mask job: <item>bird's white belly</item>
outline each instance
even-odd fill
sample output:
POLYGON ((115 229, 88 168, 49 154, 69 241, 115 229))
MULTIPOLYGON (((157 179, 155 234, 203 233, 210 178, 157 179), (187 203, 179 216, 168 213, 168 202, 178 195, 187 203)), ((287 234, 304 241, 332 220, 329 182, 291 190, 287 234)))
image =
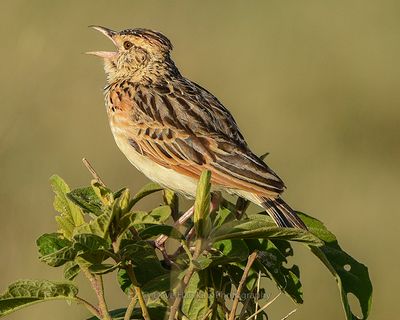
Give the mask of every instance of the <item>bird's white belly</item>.
POLYGON ((196 193, 197 180, 187 176, 178 173, 171 169, 166 168, 158 164, 146 157, 138 153, 125 139, 121 139, 116 136, 114 136, 117 145, 127 158, 134 166, 151 180, 158 183, 163 186, 190 197, 194 197, 196 193))

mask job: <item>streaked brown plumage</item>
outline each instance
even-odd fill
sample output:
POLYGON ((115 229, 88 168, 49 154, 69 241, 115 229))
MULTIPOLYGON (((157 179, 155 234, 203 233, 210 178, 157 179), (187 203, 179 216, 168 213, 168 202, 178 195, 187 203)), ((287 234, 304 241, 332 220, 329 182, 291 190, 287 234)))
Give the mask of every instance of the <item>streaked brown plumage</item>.
POLYGON ((195 195, 197 181, 202 171, 207 169, 212 172, 212 181, 214 189, 222 189, 241 196, 265 208, 279 226, 306 228, 304 224, 293 211, 279 196, 284 191, 284 183, 263 161, 251 152, 230 112, 208 91, 182 76, 169 56, 172 46, 169 40, 160 33, 145 29, 129 29, 119 32, 102 27, 93 27, 110 38, 117 48, 117 52, 89 52, 104 59, 108 85, 105 89, 105 101, 111 129, 117 144, 126 157, 141 171, 151 179, 167 187, 189 196, 195 195))

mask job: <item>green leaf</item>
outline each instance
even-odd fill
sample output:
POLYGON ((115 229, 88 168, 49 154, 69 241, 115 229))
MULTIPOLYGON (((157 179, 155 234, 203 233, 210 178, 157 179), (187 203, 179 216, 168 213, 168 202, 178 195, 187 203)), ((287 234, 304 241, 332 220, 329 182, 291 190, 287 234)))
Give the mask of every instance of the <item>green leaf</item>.
POLYGON ((78 290, 76 286, 69 282, 56 282, 45 280, 19 280, 9 286, 6 292, 0 296, 0 316, 4 316, 25 307, 36 303, 58 299, 75 300, 78 290))
POLYGON ((205 239, 208 238, 211 228, 210 212, 211 190, 211 172, 207 170, 202 172, 197 186, 196 197, 194 207, 194 229, 195 227, 197 237, 205 239))
MULTIPOLYGON (((164 222, 169 218, 171 214, 171 210, 170 206, 166 205, 162 206, 159 206, 152 210, 149 214, 150 217, 156 221, 156 223, 160 223, 164 222)), ((147 222, 145 223, 149 223, 151 222, 147 222)))
POLYGON ((85 187, 81 188, 75 189, 68 193, 67 194, 68 199, 80 207, 84 212, 88 213, 92 213, 97 216, 101 215, 106 208, 92 187, 85 187))
MULTIPOLYGON (((148 310, 151 319, 157 320, 158 319, 166 319, 167 315, 168 308, 166 306, 158 304, 153 303, 146 306, 148 310)), ((120 309, 116 309, 109 312, 113 320, 124 320, 124 317, 126 312, 126 308, 118 308, 120 309)), ((133 311, 130 319, 142 319, 142 312, 140 308, 136 307, 133 311)), ((95 316, 94 316, 86 320, 98 320, 100 319, 95 316)))
POLYGON ((171 213, 171 208, 168 206, 159 206, 148 213, 143 211, 134 211, 124 215, 119 222, 119 234, 121 235, 128 229, 133 226, 138 229, 143 229, 145 224, 160 224, 168 219, 171 213))
POLYGON ((129 206, 130 209, 138 202, 143 198, 153 193, 163 190, 163 189, 159 184, 152 182, 150 183, 149 183, 139 190, 139 191, 131 200, 129 206))
MULTIPOLYGON (((97 196, 102 202, 105 207, 109 207, 114 201, 114 196, 111 190, 106 187, 98 182, 97 180, 92 180, 91 185, 94 191, 97 196)), ((125 189, 123 189, 119 191, 123 191, 125 189)))
POLYGON ((64 267, 64 278, 67 280, 72 280, 78 275, 80 271, 80 267, 79 266, 76 262, 72 261, 70 261, 66 263, 64 267))
POLYGON ((116 199, 113 204, 112 209, 111 215, 107 226, 107 230, 113 232, 117 231, 115 230, 110 230, 110 227, 115 220, 115 224, 118 224, 121 218, 130 210, 129 205, 130 193, 128 189, 124 189, 119 198, 116 199))
POLYGON ((72 247, 72 242, 64 238, 62 234, 56 233, 49 234, 44 234, 38 238, 36 242, 38 247, 38 250, 40 254, 40 260, 53 267, 57 267, 62 265, 69 261, 73 260, 75 257, 75 253, 72 247))
POLYGON ((224 224, 220 227, 213 230, 210 236, 214 242, 226 239, 241 239, 258 238, 275 239, 295 241, 318 246, 324 245, 322 241, 312 233, 302 229, 294 228, 283 228, 277 227, 271 218, 267 216, 258 214, 238 221, 232 221, 224 224))
MULTIPOLYGON (((215 291, 218 295, 216 301, 221 308, 222 305, 223 309, 230 303, 225 300, 230 300, 232 289, 232 283, 225 270, 225 266, 215 266, 208 270, 210 282, 215 291)), ((212 319, 226 319, 224 311, 221 315, 220 310, 214 310, 212 319)))
POLYGON ((111 244, 106 240, 101 237, 94 234, 79 234, 74 236, 75 243, 74 244, 74 249, 77 253, 77 256, 84 260, 90 264, 99 264, 110 256, 108 253, 109 250, 111 250, 111 244))
POLYGON ((320 259, 334 276, 338 284, 342 302, 346 316, 348 320, 359 319, 352 313, 348 299, 348 294, 352 293, 359 301, 363 317, 362 319, 367 319, 371 309, 372 297, 372 285, 369 277, 368 268, 357 261, 341 249, 335 236, 324 226, 322 222, 314 218, 303 213, 297 212, 297 213, 305 223, 311 232, 325 242, 325 245, 319 248, 310 246, 311 251, 320 259))
POLYGON ((248 247, 244 241, 240 239, 234 239, 230 240, 223 240, 213 243, 213 247, 219 251, 220 255, 216 256, 213 256, 212 261, 212 265, 221 265, 234 262, 238 262, 247 260, 249 253, 248 247))
POLYGON ((53 190, 55 194, 54 205, 55 210, 61 214, 55 218, 59 226, 60 230, 66 238, 71 238, 75 227, 82 225, 84 221, 83 215, 80 209, 67 198, 67 193, 71 192, 68 186, 63 179, 56 175, 53 175, 50 179, 53 190))
POLYGON ((172 271, 165 273, 155 277, 149 281, 144 284, 141 288, 144 293, 163 292, 168 291, 172 288, 174 288, 178 280, 178 275, 179 277, 180 272, 175 271, 172 271))
POLYGON ((229 208, 222 206, 220 206, 218 210, 215 213, 213 217, 213 224, 214 228, 216 227, 220 227, 221 225, 230 221, 236 220, 236 218, 233 212, 235 211, 234 207, 231 203, 229 208))
POLYGON ((74 235, 79 234, 88 234, 90 233, 104 238, 107 237, 108 233, 108 228, 110 221, 110 214, 108 213, 104 213, 87 223, 85 223, 76 228, 74 232, 74 235))
POLYGON ((185 292, 182 304, 182 312, 190 319, 203 319, 207 313, 210 308, 212 308, 216 298, 215 291, 210 282, 209 274, 207 270, 201 270, 195 273, 194 273, 190 280, 185 292))
POLYGON ((75 248, 83 252, 90 251, 98 250, 99 249, 108 250, 110 247, 110 243, 106 240, 103 238, 94 234, 78 234, 74 236, 75 244, 75 248))
POLYGON ((297 303, 303 303, 303 299, 302 286, 300 280, 300 272, 297 264, 290 267, 286 266, 288 262, 287 258, 293 255, 293 250, 289 242, 278 240, 272 241, 264 239, 249 239, 245 241, 248 244, 250 251, 259 250, 258 258, 253 266, 274 280, 274 281, 281 290, 285 292, 297 303))
MULTIPOLYGON (((162 267, 154 249, 150 244, 144 241, 122 240, 120 246, 120 254, 124 262, 131 261, 133 265, 133 270, 139 286, 143 286, 156 277, 166 273, 167 271, 162 267)), ((131 282, 125 270, 121 269, 118 274, 118 279, 121 289, 126 292, 126 290, 131 286, 131 282)))
POLYGON ((126 295, 130 295, 130 289, 132 285, 132 282, 126 270, 124 269, 119 269, 117 273, 117 280, 119 285, 121 289, 126 295))
POLYGON ((179 216, 179 198, 177 194, 173 191, 169 189, 164 189, 163 194, 164 203, 170 207, 171 209, 171 214, 174 220, 177 220, 179 216))
POLYGON ((248 247, 244 241, 239 239, 235 239, 231 240, 225 240, 219 241, 213 244, 213 250, 203 252, 196 260, 192 261, 195 265, 198 270, 202 270, 207 268, 210 266, 219 266, 230 263, 234 262, 238 262, 247 260, 249 253, 248 247))
POLYGON ((175 228, 173 226, 165 225, 152 225, 139 232, 139 236, 144 240, 161 235, 165 235, 169 237, 170 238, 181 240, 185 239, 181 232, 180 232, 175 228))
POLYGON ((112 272, 120 266, 119 264, 94 264, 89 267, 89 271, 93 274, 104 274, 112 272))

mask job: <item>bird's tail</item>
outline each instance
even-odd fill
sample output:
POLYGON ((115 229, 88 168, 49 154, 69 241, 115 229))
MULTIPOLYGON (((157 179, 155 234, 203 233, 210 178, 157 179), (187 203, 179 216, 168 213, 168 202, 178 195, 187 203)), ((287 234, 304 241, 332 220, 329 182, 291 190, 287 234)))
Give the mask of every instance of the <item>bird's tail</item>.
POLYGON ((262 205, 265 209, 267 213, 268 213, 278 226, 282 227, 297 228, 308 230, 304 223, 290 207, 287 203, 285 203, 280 197, 273 199, 262 198, 262 205))

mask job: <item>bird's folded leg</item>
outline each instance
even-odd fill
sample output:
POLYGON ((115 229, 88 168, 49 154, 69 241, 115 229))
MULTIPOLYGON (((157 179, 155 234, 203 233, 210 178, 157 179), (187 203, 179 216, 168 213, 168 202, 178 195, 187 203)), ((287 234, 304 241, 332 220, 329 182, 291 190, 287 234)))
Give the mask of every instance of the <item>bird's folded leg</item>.
MULTIPOLYGON (((220 192, 213 192, 211 195, 210 208, 210 212, 215 211, 218 209, 222 196, 220 192)), ((173 225, 174 227, 178 227, 182 225, 193 215, 194 211, 194 206, 190 208, 183 214, 179 218, 173 225)), ((165 235, 161 235, 156 239, 154 243, 155 247, 159 249, 163 254, 164 256, 165 252, 165 243, 168 238, 169 237, 165 235)), ((190 238, 191 237, 193 237, 194 233, 194 229, 193 229, 189 231, 190 238)))
MULTIPOLYGON (((193 215, 194 211, 194 206, 193 206, 190 208, 181 216, 179 218, 174 224, 173 226, 176 227, 180 227, 178 226, 182 225, 193 215)), ((166 241, 168 238, 168 236, 164 235, 160 235, 155 241, 155 247, 161 250, 162 252, 163 250, 165 251, 164 245, 166 241)))

